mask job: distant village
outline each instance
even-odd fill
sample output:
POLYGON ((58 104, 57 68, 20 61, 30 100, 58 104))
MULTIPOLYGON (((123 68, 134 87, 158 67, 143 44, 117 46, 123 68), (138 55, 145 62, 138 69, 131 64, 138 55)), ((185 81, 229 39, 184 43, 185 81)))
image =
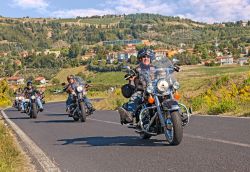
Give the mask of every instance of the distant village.
MULTIPOLYGON (((139 45, 149 46, 153 46, 157 47, 156 45, 148 40, 140 40, 134 39, 136 40, 124 40, 104 41, 100 44, 103 46, 112 45, 118 45, 123 47, 123 49, 119 51, 113 51, 106 54, 106 64, 113 64, 115 60, 119 63, 125 62, 129 62, 132 56, 136 57, 137 53, 136 46, 139 45)), ((216 51, 216 58, 214 59, 204 60, 200 62, 203 66, 212 62, 221 65, 228 65, 237 64, 241 66, 246 65, 244 64, 249 64, 250 58, 248 55, 250 50, 250 46, 245 47, 244 53, 240 55, 240 58, 235 58, 225 49, 223 53, 219 51, 216 51)), ((184 48, 186 44, 182 44, 179 48, 171 49, 161 48, 157 48, 154 50, 156 56, 164 55, 168 54, 168 57, 173 57, 178 54, 185 52, 187 52, 191 54, 195 53, 193 48, 184 48)), ((24 58, 28 57, 31 53, 36 55, 40 55, 42 54, 47 55, 52 54, 57 58, 61 56, 61 51, 47 49, 43 51, 32 51, 30 52, 26 51, 22 51, 18 54, 20 58, 24 58)), ((6 79, 10 85, 17 85, 24 84, 25 81, 23 77, 19 76, 12 76, 6 79)), ((88 60, 93 58, 97 55, 93 50, 89 50, 85 55, 81 56, 81 60, 88 60)), ((33 81, 38 85, 43 86, 49 81, 46 81, 45 77, 41 76, 37 76, 33 81)), ((7 57, 10 52, 0 52, 0 57, 7 57)), ((18 65, 22 65, 20 60, 16 60, 15 63, 18 65)))

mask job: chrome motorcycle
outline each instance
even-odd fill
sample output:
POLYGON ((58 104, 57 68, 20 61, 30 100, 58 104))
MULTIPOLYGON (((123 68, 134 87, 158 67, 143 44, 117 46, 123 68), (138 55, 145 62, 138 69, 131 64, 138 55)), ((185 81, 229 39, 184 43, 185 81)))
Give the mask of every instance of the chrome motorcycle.
MULTIPOLYGON (((183 104, 178 101, 180 96, 177 90, 180 88, 180 84, 175 78, 173 74, 176 70, 178 72, 180 68, 177 66, 166 57, 164 56, 158 56, 152 62, 153 71, 141 70, 139 73, 139 77, 146 82, 146 89, 143 93, 143 103, 138 108, 136 114, 137 128, 136 132, 139 134, 142 139, 148 139, 152 136, 155 136, 160 134, 164 134, 166 139, 170 145, 177 145, 181 143, 183 135, 183 127, 187 125, 189 121, 192 112, 190 108, 188 108, 183 104)), ((134 71, 129 73, 135 73, 134 71)))
POLYGON ((75 90, 74 90, 72 94, 73 94, 73 101, 69 106, 69 112, 71 117, 73 117, 74 121, 79 121, 79 118, 81 122, 85 122, 86 121, 86 117, 92 114, 94 112, 89 107, 91 106, 92 108, 92 105, 88 105, 89 102, 86 101, 87 97, 86 99, 87 92, 87 88, 89 85, 85 83, 83 79, 79 77, 75 77, 74 79, 75 79, 77 86, 75 90))
POLYGON ((29 118, 37 118, 38 113, 39 111, 39 107, 37 102, 37 98, 39 98, 37 94, 35 93, 37 92, 32 92, 29 96, 29 98, 28 99, 24 99, 24 108, 27 115, 31 117, 29 118))
POLYGON ((18 108, 18 111, 21 111, 21 105, 24 98, 25 97, 21 94, 16 94, 15 101, 14 99, 13 108, 14 106, 17 110, 18 108))

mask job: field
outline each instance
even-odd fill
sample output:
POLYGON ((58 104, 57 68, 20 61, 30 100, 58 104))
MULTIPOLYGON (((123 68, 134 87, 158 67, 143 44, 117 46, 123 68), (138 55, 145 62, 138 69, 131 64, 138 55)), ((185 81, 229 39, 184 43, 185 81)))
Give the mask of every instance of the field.
POLYGON ((58 79, 60 82, 61 83, 66 82, 67 80, 67 76, 71 74, 74 75, 75 75, 81 72, 85 72, 86 70, 87 69, 83 66, 78 66, 80 67, 70 68, 64 68, 59 71, 54 78, 58 79))

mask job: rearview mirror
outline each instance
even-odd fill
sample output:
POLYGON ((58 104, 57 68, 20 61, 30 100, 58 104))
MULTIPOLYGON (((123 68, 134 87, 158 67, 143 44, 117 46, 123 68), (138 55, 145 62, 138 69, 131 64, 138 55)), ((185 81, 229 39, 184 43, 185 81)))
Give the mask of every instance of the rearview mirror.
POLYGON ((65 82, 60 85, 64 86, 66 85, 66 84, 65 82))

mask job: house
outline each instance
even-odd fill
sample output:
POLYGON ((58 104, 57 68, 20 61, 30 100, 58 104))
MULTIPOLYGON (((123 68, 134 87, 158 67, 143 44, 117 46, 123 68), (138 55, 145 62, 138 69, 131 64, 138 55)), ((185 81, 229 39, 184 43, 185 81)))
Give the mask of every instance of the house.
POLYGON ((249 58, 247 57, 243 57, 238 59, 238 64, 239 62, 240 66, 242 66, 246 63, 248 63, 249 58))
POLYGON ((7 80, 9 84, 14 85, 12 84, 17 85, 24 84, 24 78, 23 77, 13 76, 11 78, 10 76, 7 80))
POLYGON ((44 52, 45 55, 52 54, 56 55, 55 56, 55 57, 59 57, 61 53, 60 51, 52 51, 48 49, 47 48, 44 52))
POLYGON ((122 52, 119 52, 118 55, 118 62, 124 62, 122 61, 126 60, 126 53, 122 52))
POLYGON ((40 76, 36 78, 35 77, 35 82, 41 84, 46 84, 46 79, 44 77, 40 76))
POLYGON ((25 58, 29 56, 29 55, 28 51, 23 51, 18 54, 23 58, 25 58))
POLYGON ((129 60, 131 56, 137 56, 137 51, 135 50, 128 50, 130 51, 126 51, 125 54, 125 59, 128 60, 129 60))
POLYGON ((166 53, 170 50, 166 49, 156 49, 155 51, 154 49, 155 55, 156 56, 166 56, 166 53))
POLYGON ((106 63, 109 64, 113 64, 116 58, 117 58, 117 54, 114 53, 110 53, 106 55, 106 63))
POLYGON ((228 56, 220 56, 216 57, 216 59, 218 62, 219 63, 222 65, 227 64, 233 64, 233 62, 234 58, 230 55, 226 55, 228 56))
POLYGON ((0 52, 0 57, 4 57, 8 55, 8 53, 6 52, 0 52))

